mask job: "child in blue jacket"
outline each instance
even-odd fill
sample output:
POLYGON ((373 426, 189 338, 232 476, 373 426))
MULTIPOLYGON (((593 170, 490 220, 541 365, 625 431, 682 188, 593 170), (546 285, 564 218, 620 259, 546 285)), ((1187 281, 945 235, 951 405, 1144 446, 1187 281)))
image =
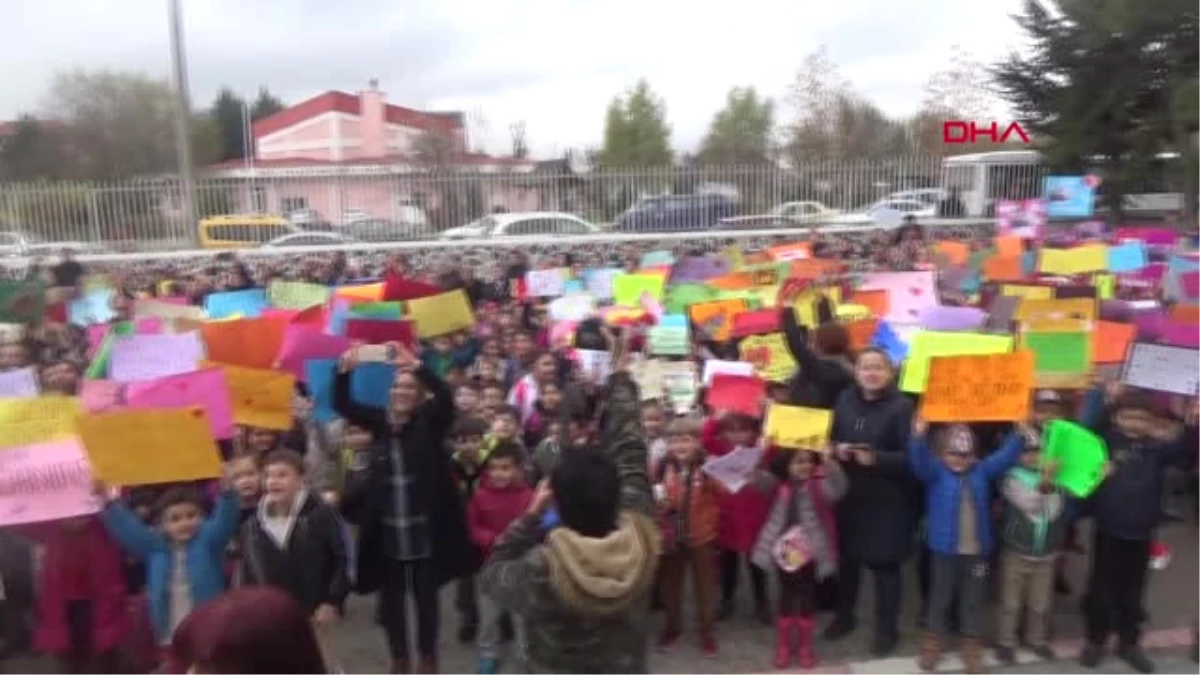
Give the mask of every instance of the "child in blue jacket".
POLYGON ((192 487, 174 487, 166 491, 158 503, 158 528, 147 526, 121 501, 112 499, 108 490, 98 484, 97 492, 107 503, 101 515, 105 526, 126 552, 138 558, 145 566, 150 615, 158 644, 165 646, 170 644, 174 631, 193 608, 222 594, 226 589, 225 548, 238 529, 240 505, 237 493, 225 486, 211 515, 204 518, 204 497, 192 487))
POLYGON ((979 461, 974 436, 966 425, 951 425, 938 432, 936 456, 926 438, 927 422, 915 418, 909 444, 909 462, 914 473, 926 486, 927 512, 927 542, 931 552, 931 586, 927 620, 927 632, 921 646, 918 664, 925 671, 935 670, 941 655, 942 639, 946 632, 945 617, 955 596, 959 599, 959 616, 964 666, 967 673, 982 672, 982 626, 985 616, 988 587, 989 560, 993 547, 990 512, 991 483, 1004 475, 1019 459, 1027 430, 1010 432, 998 451, 979 461))

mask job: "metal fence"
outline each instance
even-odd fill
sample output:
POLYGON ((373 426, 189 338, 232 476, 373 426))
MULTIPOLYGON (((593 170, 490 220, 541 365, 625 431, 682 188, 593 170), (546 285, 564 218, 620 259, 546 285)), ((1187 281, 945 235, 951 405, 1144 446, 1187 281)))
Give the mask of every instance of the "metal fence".
MULTIPOLYGON (((552 212, 574 216, 605 232, 678 232, 721 229, 792 227, 800 225, 861 226, 876 222, 870 207, 881 202, 927 221, 938 216, 938 203, 953 191, 957 217, 990 218, 993 200, 1038 197, 1045 168, 1029 152, 1010 161, 955 162, 942 157, 910 157, 876 161, 814 163, 793 168, 716 166, 619 171, 573 171, 562 161, 467 170, 396 166, 323 169, 241 169, 198 179, 193 195, 200 219, 229 214, 279 215, 277 222, 230 220, 233 226, 206 231, 210 240, 259 244, 294 231, 321 231, 300 244, 330 243, 337 235, 377 243, 434 239, 491 214, 509 213, 487 224, 507 223, 512 232, 478 227, 466 233, 473 237, 494 234, 582 234, 581 224, 571 218, 547 217, 513 225, 517 213, 552 212)), ((0 184, 0 253, 21 254, 72 242, 79 249, 127 252, 189 249, 202 246, 201 227, 186 216, 185 186, 174 177, 109 183, 0 184)))

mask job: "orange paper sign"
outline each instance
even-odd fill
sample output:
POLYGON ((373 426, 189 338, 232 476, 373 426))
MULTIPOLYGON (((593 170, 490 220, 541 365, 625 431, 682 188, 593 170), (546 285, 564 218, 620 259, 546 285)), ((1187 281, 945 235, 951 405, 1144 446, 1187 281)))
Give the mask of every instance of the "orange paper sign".
POLYGON ((1025 420, 1029 414, 1031 391, 1034 385, 1034 354, 1027 349, 1004 354, 966 355, 933 358, 930 363, 926 387, 921 405, 921 416, 929 422, 999 422, 1025 420))
POLYGON ((203 323, 200 328, 205 345, 208 360, 222 363, 250 368, 267 369, 271 368, 277 357, 288 323, 285 319, 265 318, 257 318, 203 323))
POLYGON ((887 290, 883 289, 877 290, 857 290, 852 293, 846 303, 851 304, 863 305, 869 308, 873 316, 878 317, 886 317, 890 311, 889 295, 887 290))
POLYGON ((1134 339, 1137 329, 1136 325, 1104 321, 1100 321, 1095 324, 1095 330, 1091 333, 1092 339, 1092 355, 1094 363, 1119 363, 1124 361, 1130 342, 1134 339))
POLYGON ((727 299, 694 304, 689 309, 689 315, 698 332, 718 342, 730 339, 733 328, 733 316, 749 309, 745 299, 727 299))
POLYGON ((988 281, 1013 281, 1022 279, 1021 256, 1007 256, 995 255, 984 260, 982 266, 982 276, 988 281))

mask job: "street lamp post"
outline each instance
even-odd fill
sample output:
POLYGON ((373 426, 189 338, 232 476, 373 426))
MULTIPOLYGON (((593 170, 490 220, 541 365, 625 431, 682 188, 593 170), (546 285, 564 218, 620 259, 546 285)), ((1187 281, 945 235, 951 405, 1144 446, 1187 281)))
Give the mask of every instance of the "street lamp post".
POLYGON ((182 185, 182 204, 188 228, 197 246, 200 245, 197 212, 195 200, 196 192, 190 133, 190 121, 191 109, 190 105, 186 57, 183 34, 181 2, 177 0, 168 0, 170 27, 171 56, 173 85, 176 98, 175 135, 180 181, 182 185))

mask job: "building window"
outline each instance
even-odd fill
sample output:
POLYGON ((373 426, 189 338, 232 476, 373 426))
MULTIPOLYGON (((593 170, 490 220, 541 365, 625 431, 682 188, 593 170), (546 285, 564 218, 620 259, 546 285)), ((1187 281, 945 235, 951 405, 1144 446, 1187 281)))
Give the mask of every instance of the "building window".
POLYGON ((283 197, 281 200, 281 210, 284 214, 309 208, 308 207, 307 199, 304 197, 283 197))
POLYGON ((267 195, 265 186, 255 186, 251 187, 251 206, 253 211, 257 213, 263 213, 267 211, 267 195))

